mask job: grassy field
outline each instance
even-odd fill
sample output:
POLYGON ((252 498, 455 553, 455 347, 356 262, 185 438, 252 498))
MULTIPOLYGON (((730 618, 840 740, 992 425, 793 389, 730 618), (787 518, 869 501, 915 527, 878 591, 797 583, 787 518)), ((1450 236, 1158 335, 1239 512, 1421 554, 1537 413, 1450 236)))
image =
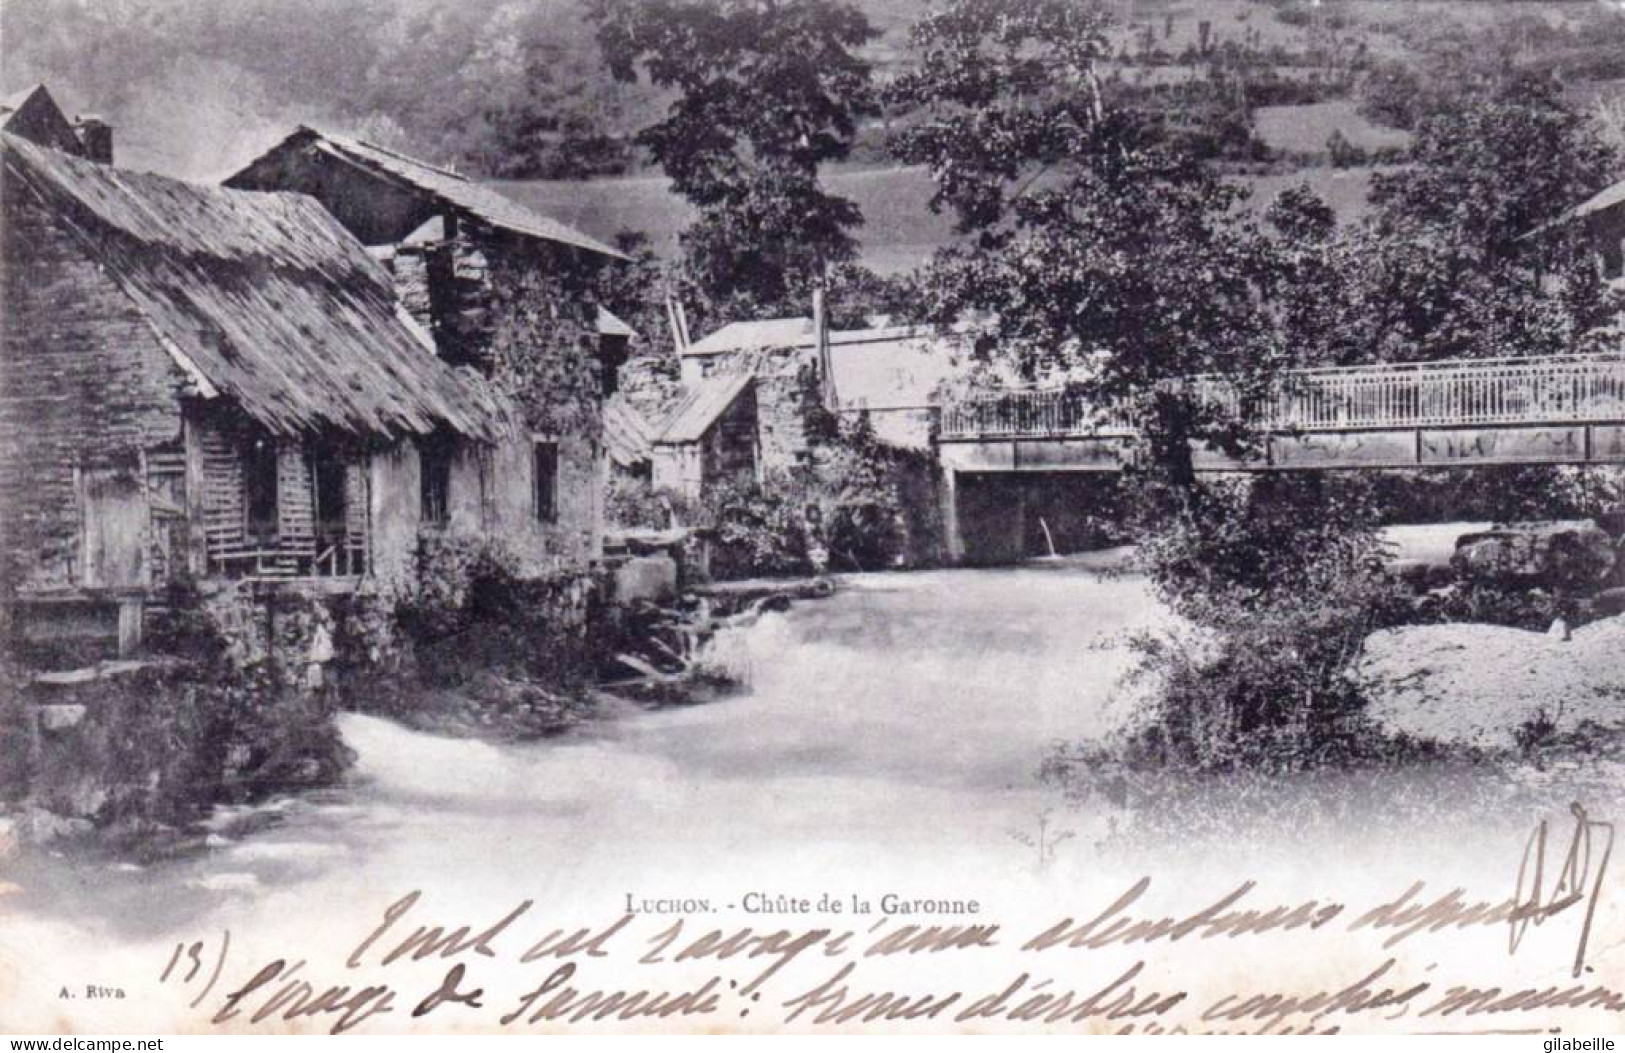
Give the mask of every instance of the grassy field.
MULTIPOLYGON (((692 220, 693 209, 669 191, 666 179, 657 176, 584 182, 525 181, 491 183, 498 191, 597 237, 608 238, 625 229, 648 235, 655 252, 667 258, 674 254, 678 232, 692 220)), ((953 237, 949 217, 931 214, 927 205, 934 186, 923 170, 910 168, 884 169, 836 172, 827 179, 831 190, 858 203, 868 221, 861 234, 864 263, 881 274, 904 272, 927 260, 933 250, 953 237)))
POLYGON ((1359 114, 1353 101, 1338 100, 1304 105, 1259 107, 1254 113, 1255 132, 1271 149, 1295 153, 1320 153, 1325 151, 1328 138, 1336 129, 1354 146, 1367 150, 1408 147, 1411 136, 1404 131, 1378 126, 1359 114))
MULTIPOLYGON (((647 234, 655 251, 663 257, 673 256, 679 231, 692 219, 692 208, 668 191, 666 181, 658 176, 585 182, 492 182, 498 191, 595 236, 607 239, 626 229, 647 234)), ((835 172, 827 179, 832 190, 859 203, 868 221, 860 233, 863 263, 880 274, 906 272, 926 261, 934 250, 954 237, 950 218, 929 212, 932 183, 924 171, 912 167, 835 172)), ((1307 183, 1346 223, 1364 216, 1372 169, 1311 168, 1289 173, 1236 178, 1253 191, 1246 207, 1262 211, 1281 190, 1307 183)))

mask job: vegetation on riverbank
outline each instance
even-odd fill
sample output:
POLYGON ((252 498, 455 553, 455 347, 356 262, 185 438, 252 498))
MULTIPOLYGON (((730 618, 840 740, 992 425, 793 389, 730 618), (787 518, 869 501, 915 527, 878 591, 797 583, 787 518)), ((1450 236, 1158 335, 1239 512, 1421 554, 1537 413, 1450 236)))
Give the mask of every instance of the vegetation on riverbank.
POLYGON ((729 481, 708 488, 696 502, 672 491, 652 492, 638 486, 612 491, 609 516, 618 526, 663 529, 676 520, 710 550, 705 573, 716 582, 758 577, 794 577, 831 571, 856 572, 934 565, 941 559, 942 527, 936 493, 935 467, 929 452, 890 446, 879 441, 868 419, 861 417, 838 424, 830 419, 809 463, 759 479, 729 481))

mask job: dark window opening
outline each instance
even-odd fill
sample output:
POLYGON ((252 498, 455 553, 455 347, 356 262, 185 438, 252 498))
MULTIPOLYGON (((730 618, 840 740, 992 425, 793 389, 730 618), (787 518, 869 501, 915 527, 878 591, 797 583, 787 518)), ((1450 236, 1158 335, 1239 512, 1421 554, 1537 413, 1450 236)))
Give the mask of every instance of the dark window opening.
POLYGON ((278 465, 276 444, 268 438, 260 437, 249 441, 243 452, 243 476, 246 501, 247 533, 254 539, 261 540, 274 539, 278 529, 278 465))
POLYGON ((452 451, 448 443, 431 441, 420 445, 420 467, 421 519, 425 524, 443 526, 449 522, 449 503, 452 451))
POLYGON ((347 519, 346 462, 332 450, 317 448, 311 454, 315 499, 315 519, 318 538, 330 542, 345 538, 347 519))
POLYGON ((605 398, 612 396, 619 390, 619 370, 628 358, 629 339, 621 336, 600 335, 598 342, 598 359, 601 372, 601 390, 605 398))
POLYGON ((558 519, 557 487, 558 483, 558 444, 551 442, 536 442, 533 447, 533 467, 534 509, 537 520, 543 523, 556 523, 558 519))

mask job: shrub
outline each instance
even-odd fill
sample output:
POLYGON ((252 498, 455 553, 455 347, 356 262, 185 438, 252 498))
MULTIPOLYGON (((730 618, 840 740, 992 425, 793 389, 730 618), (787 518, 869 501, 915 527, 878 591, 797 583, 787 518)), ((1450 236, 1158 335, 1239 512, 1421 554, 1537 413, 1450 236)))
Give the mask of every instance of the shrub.
POLYGON ((419 677, 434 686, 456 686, 488 673, 526 678, 564 688, 580 686, 591 661, 583 628, 594 600, 593 584, 573 569, 542 577, 523 575, 517 558, 499 542, 476 536, 424 534, 414 551, 411 584, 396 598, 396 625, 416 656, 419 677))
POLYGON ((1561 616, 1574 628, 1590 619, 1587 606, 1570 597, 1560 596, 1539 588, 1507 587, 1485 582, 1459 582, 1449 587, 1426 594, 1416 603, 1417 621, 1447 623, 1481 623, 1544 632, 1561 616))
POLYGON ((1625 503, 1625 471, 1611 467, 1548 466, 1514 466, 1384 472, 1374 475, 1377 498, 1385 522, 1413 523, 1473 520, 1504 522, 1592 517, 1625 503))
POLYGON ((605 518, 611 526, 626 529, 667 529, 673 525, 673 517, 678 522, 687 521, 689 510, 686 500, 678 493, 664 489, 656 490, 646 480, 630 479, 618 474, 612 477, 606 492, 605 518))
POLYGON ((841 425, 839 433, 821 445, 816 463, 762 479, 733 481, 710 487, 698 506, 687 513, 691 524, 708 532, 712 543, 711 573, 716 579, 801 574, 814 570, 813 548, 826 548, 832 566, 852 570, 874 570, 903 564, 924 562, 933 556, 940 533, 929 455, 891 447, 879 442, 865 416, 841 425))
POLYGON ((1186 497, 1146 485, 1134 496, 1131 514, 1142 537, 1137 559, 1165 603, 1180 614, 1201 624, 1222 625, 1233 611, 1265 606, 1283 595, 1301 591, 1312 580, 1378 572, 1385 562, 1371 486, 1356 478, 1315 473, 1274 473, 1248 476, 1230 476, 1196 484, 1186 497))
POLYGON ((1147 720, 1124 743, 1125 759, 1136 764, 1176 765, 1205 770, 1239 767, 1302 768, 1376 751, 1380 747, 1368 732, 1362 716, 1367 700, 1349 674, 1371 632, 1407 621, 1411 607, 1406 592, 1380 573, 1313 573, 1298 589, 1277 591, 1245 604, 1222 598, 1205 602, 1208 627, 1187 626, 1158 635, 1144 634, 1132 642, 1140 660, 1133 676, 1153 680, 1158 691, 1147 720))
POLYGON ((1186 501, 1170 503, 1165 494, 1141 512, 1141 529, 1148 533, 1139 555, 1160 595, 1187 623, 1162 634, 1143 634, 1132 642, 1139 659, 1133 677, 1155 684, 1156 696, 1147 717, 1123 745, 1128 762, 1209 769, 1237 767, 1306 767, 1373 748, 1360 719, 1366 700, 1349 674, 1370 632, 1406 621, 1413 612, 1408 591, 1385 574, 1369 487, 1350 478, 1282 473, 1200 483, 1186 501))
POLYGON ((810 570, 807 508, 819 506, 817 491, 809 479, 784 474, 772 476, 762 482, 750 481, 726 483, 710 488, 697 511, 697 524, 707 530, 712 541, 711 574, 721 579, 766 575, 802 574, 810 570))

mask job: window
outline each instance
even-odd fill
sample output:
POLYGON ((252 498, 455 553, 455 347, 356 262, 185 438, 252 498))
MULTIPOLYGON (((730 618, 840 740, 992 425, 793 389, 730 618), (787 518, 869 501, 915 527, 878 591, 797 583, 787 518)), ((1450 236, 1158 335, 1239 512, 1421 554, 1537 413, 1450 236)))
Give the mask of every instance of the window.
POLYGON ((249 440, 243 449, 243 484, 245 492, 247 531, 250 537, 260 540, 275 539, 278 527, 278 461, 276 444, 269 438, 261 436, 249 440))
POLYGON ((325 544, 333 544, 346 538, 348 523, 346 477, 346 463, 336 451, 323 447, 312 449, 310 456, 314 479, 316 536, 325 544))
POLYGON ((452 451, 449 443, 441 441, 429 441, 420 445, 421 520, 428 525, 443 526, 449 522, 449 503, 452 451))
POLYGON ((556 523, 558 519, 557 487, 558 483, 558 450, 556 442, 539 442, 533 444, 533 470, 534 508, 537 521, 544 523, 556 523))

